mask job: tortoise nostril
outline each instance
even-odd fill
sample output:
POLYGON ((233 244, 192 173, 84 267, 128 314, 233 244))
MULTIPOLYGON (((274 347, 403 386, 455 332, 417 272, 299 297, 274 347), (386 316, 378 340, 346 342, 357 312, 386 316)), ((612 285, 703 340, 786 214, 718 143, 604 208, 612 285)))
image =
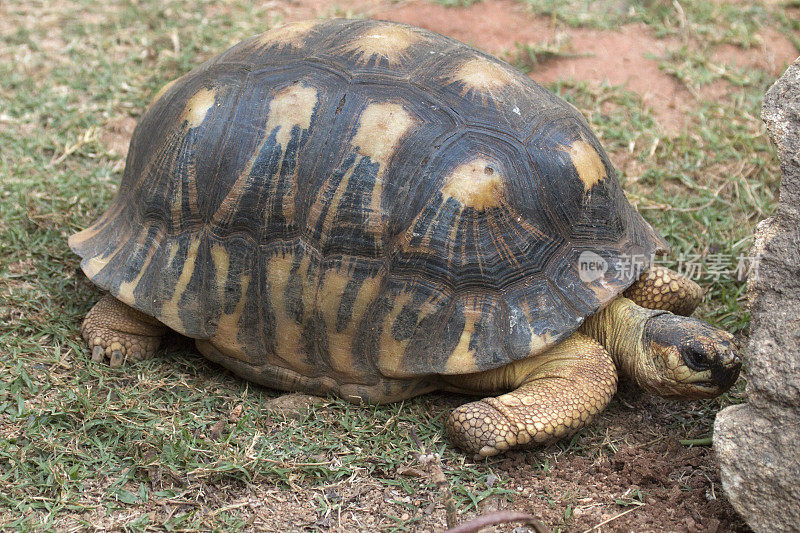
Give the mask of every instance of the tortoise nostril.
POLYGON ((722 388, 726 389, 733 385, 738 378, 741 367, 741 363, 737 354, 732 353, 733 359, 722 361, 715 365, 711 368, 712 380, 722 388))
POLYGON ((741 363, 741 359, 737 351, 732 349, 728 351, 722 361, 722 365, 737 365, 741 363))

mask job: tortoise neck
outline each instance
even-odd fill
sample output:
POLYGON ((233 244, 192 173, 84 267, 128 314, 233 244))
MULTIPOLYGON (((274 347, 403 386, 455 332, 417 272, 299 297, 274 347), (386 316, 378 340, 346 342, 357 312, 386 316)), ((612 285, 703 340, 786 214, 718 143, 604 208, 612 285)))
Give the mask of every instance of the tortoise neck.
POLYGON ((579 330, 592 337, 602 344, 611 355, 618 370, 638 383, 637 377, 643 375, 643 370, 642 366, 647 364, 646 350, 643 341, 643 335, 646 323, 652 317, 666 313, 666 311, 648 309, 640 306, 628 299, 620 296, 599 312, 587 318, 579 330))

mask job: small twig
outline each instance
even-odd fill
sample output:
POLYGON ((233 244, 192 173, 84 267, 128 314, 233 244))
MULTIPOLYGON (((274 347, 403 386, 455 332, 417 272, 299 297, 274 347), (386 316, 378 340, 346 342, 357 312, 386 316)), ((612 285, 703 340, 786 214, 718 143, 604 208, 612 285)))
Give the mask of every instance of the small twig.
POLYGON ((220 513, 231 510, 251 505, 251 502, 243 502, 231 504, 225 506, 221 508, 215 510, 210 513, 211 517, 215 516, 220 513))
POLYGON ((681 33, 685 40, 687 29, 687 18, 685 12, 680 4, 677 0, 673 0, 673 6, 677 12, 678 18, 678 22, 681 33))
POLYGON ((634 447, 637 448, 645 448, 650 446, 666 438, 666 436, 659 436, 645 443, 639 444, 635 444, 634 447))
POLYGON ((413 427, 409 428, 412 439, 420 450, 417 458, 421 465, 428 468, 431 473, 431 478, 440 494, 442 498, 446 514, 446 521, 448 529, 453 528, 457 521, 457 511, 450 487, 442 469, 439 455, 427 453, 413 427))
POLYGON ((712 442, 712 437, 705 437, 707 438, 689 439, 679 440, 679 444, 686 446, 711 446, 713 441, 712 442))
POLYGON ((538 521, 535 517, 521 512, 511 511, 498 511, 486 514, 452 528, 448 529, 445 533, 471 533, 476 532, 485 527, 500 524, 512 522, 522 522, 532 526, 536 533, 550 533, 550 530, 538 521))
POLYGON ((65 146, 61 155, 52 159, 51 160, 49 165, 52 166, 60 163, 84 145, 97 139, 97 128, 93 126, 87 129, 79 140, 72 145, 65 146))
POLYGON ((585 533, 589 533, 598 529, 602 526, 611 522, 623 516, 624 515, 636 510, 645 505, 640 505, 627 510, 616 515, 608 519, 597 524, 591 528, 582 532, 585 533))

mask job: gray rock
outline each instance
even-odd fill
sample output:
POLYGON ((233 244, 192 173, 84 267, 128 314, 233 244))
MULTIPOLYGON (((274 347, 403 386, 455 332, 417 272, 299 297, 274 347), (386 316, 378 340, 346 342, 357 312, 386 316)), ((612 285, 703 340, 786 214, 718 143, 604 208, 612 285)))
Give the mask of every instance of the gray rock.
POLYGON ((756 532, 800 532, 800 60, 799 58, 767 92, 761 113, 771 138, 777 146, 782 173, 779 207, 775 216, 759 223, 753 251, 760 259, 748 282, 748 297, 751 303, 751 332, 745 361, 748 403, 727 408, 717 415, 714 433, 714 445, 719 461, 723 487, 733 505, 756 532))
POLYGON ((263 410, 279 415, 283 415, 286 419, 301 420, 305 417, 312 406, 316 403, 324 403, 326 399, 302 393, 288 393, 271 399, 263 404, 263 410))

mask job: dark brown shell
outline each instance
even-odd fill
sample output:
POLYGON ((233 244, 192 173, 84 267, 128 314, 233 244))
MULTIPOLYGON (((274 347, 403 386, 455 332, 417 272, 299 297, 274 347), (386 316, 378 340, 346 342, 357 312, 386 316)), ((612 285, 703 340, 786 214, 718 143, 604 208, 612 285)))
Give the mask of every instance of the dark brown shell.
POLYGON ((142 117, 133 137, 120 192, 107 213, 69 241, 91 280, 123 301, 191 337, 210 340, 223 354, 253 369, 288 368, 302 376, 324 376, 361 383, 439 373, 456 374, 492 368, 532 355, 563 339, 635 280, 631 257, 643 265, 666 244, 627 202, 606 154, 578 111, 504 63, 454 40, 409 26, 375 21, 332 21, 288 25, 237 45, 167 86, 142 117), (597 280, 582 281, 577 262, 585 251, 609 267, 597 280))

